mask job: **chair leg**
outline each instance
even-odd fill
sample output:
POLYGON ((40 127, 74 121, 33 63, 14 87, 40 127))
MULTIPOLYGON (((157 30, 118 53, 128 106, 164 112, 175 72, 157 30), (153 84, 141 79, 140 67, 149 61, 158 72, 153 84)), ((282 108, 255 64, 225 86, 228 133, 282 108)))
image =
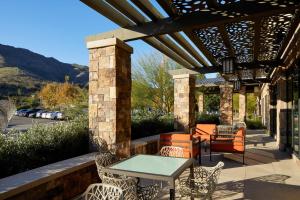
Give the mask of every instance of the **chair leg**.
POLYGON ((244 161, 245 154, 243 152, 243 166, 245 164, 244 161))
POLYGON ((212 161, 211 156, 211 149, 210 152, 210 161, 212 161))

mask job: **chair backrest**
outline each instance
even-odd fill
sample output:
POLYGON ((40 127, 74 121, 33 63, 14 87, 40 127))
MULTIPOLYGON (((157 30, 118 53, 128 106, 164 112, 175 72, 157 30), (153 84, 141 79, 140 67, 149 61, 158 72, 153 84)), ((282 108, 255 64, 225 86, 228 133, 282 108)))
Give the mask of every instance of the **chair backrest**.
POLYGON ((176 157, 184 157, 184 149, 180 147, 172 146, 165 146, 161 148, 160 153, 161 156, 176 157))
POLYGON ((200 135, 201 138, 208 139, 209 141, 210 135, 217 133, 216 132, 216 128, 217 128, 216 124, 197 124, 196 126, 195 133, 196 135, 200 135))
POLYGON ((106 184, 112 185, 118 187, 119 187, 122 189, 123 193, 125 199, 136 200, 138 199, 137 192, 137 185, 138 181, 137 179, 133 177, 121 176, 113 175, 115 176, 109 176, 105 174, 103 174, 102 178, 102 182, 106 184))
POLYGON ((218 133, 216 134, 233 134, 234 130, 234 127, 230 125, 218 125, 217 127, 217 131, 218 133))
POLYGON ((197 153, 198 147, 196 141, 196 139, 191 134, 175 133, 167 133, 163 134, 160 134, 160 148, 164 147, 165 146, 172 146, 179 147, 183 148, 184 153, 184 157, 187 158, 194 157, 195 155, 193 154, 197 153))
POLYGON ((124 200, 122 188, 114 186, 106 184, 100 183, 96 183, 98 184, 91 184, 86 190, 83 194, 80 199, 85 200, 124 200))
POLYGON ((102 180, 103 175, 104 173, 102 169, 107 166, 112 164, 118 161, 118 158, 113 154, 109 152, 102 152, 97 154, 96 153, 95 160, 96 165, 98 173, 98 174, 101 180, 102 180))

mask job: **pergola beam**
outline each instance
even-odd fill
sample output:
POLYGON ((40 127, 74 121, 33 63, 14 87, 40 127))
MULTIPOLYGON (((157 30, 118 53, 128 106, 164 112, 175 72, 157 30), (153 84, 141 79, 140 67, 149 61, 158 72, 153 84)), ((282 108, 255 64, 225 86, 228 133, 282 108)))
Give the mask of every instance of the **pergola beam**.
MULTIPOLYGON (((118 37, 124 41, 128 41, 140 39, 148 37, 166 34, 194 29, 206 28, 212 26, 217 26, 228 23, 232 23, 237 22, 243 20, 255 20, 258 18, 274 15, 281 13, 286 13, 294 10, 300 7, 299 5, 291 5, 284 7, 272 6, 268 4, 262 4, 258 5, 252 2, 241 2, 228 5, 220 6, 215 10, 223 11, 227 10, 228 13, 242 13, 238 16, 232 17, 228 16, 224 16, 220 14, 212 14, 209 12, 197 12, 180 16, 174 17, 175 12, 173 16, 155 21, 147 22, 142 22, 141 25, 127 26, 123 26, 122 28, 112 31, 100 34, 93 36, 87 38, 88 41, 101 39, 105 39, 113 37, 118 37)), ((132 17, 134 13, 128 12, 129 13, 128 17, 132 17)), ((85 2, 87 1, 89 2, 92 0, 81 0, 85 2)))
POLYGON ((230 57, 235 57, 235 53, 232 46, 227 32, 224 23, 223 25, 219 25, 218 28, 218 29, 220 33, 224 44, 228 51, 230 57))
MULTIPOLYGON (((177 32, 175 33, 168 34, 179 44, 190 54, 200 63, 201 63, 206 66, 209 66, 209 64, 197 51, 180 33, 177 32)), ((132 0, 132 2, 148 16, 151 20, 155 21, 163 19, 164 17, 149 1, 137 0, 132 0)))
POLYGON ((260 37, 261 25, 260 27, 261 22, 261 18, 257 20, 254 23, 254 49, 253 53, 254 57, 254 61, 257 61, 258 60, 258 56, 260 47, 260 37))
MULTIPOLYGON (((80 0, 84 3, 99 13, 105 16, 112 21, 120 26, 127 26, 129 25, 134 27, 135 23, 122 14, 117 10, 111 6, 105 1, 101 0, 96 1, 92 0, 80 0)), ((146 43, 152 46, 175 61, 179 64, 188 69, 196 70, 195 69, 195 68, 185 60, 159 41, 153 37, 149 37, 151 38, 147 38, 143 39, 146 43)), ((100 38, 95 38, 91 41, 97 40, 100 38)), ((203 69, 199 69, 196 71, 200 71, 203 69)))
MULTIPOLYGON (((138 11, 133 7, 126 1, 110 0, 105 0, 108 2, 121 12, 126 14, 130 12, 130 16, 128 16, 131 20, 138 24, 141 24, 147 22, 147 19, 138 11)), ((179 46, 171 40, 168 36, 164 35, 159 35, 161 36, 156 36, 157 39, 168 47, 181 57, 184 59, 195 68, 197 69, 202 67, 202 65, 195 61, 193 57, 188 54, 179 46)))

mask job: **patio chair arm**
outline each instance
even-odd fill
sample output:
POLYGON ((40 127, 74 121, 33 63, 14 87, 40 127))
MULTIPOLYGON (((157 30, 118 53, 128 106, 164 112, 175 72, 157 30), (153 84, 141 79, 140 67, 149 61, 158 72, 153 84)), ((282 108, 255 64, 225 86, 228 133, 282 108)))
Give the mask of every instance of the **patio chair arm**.
POLYGON ((158 184, 154 184, 154 185, 143 186, 139 186, 137 187, 138 199, 141 200, 148 200, 155 199, 159 192, 159 186, 158 184))

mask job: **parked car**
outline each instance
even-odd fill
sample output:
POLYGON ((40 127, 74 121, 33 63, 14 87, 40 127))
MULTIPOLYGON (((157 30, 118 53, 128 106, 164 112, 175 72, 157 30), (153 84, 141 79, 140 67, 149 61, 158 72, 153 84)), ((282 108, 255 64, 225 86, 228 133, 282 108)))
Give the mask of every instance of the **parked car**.
POLYGON ((20 109, 19 111, 18 109, 15 113, 16 116, 18 116, 23 112, 27 110, 28 109, 20 109))
POLYGON ((20 112, 19 115, 19 116, 24 117, 25 117, 28 112, 32 111, 32 109, 27 109, 25 110, 20 112))
POLYGON ((24 112, 22 116, 29 117, 29 114, 34 113, 35 113, 40 110, 42 109, 28 109, 28 110, 24 112))
POLYGON ((41 118, 47 118, 47 113, 48 115, 49 111, 46 111, 41 114, 41 118))
POLYGON ((48 111, 44 110, 41 110, 36 113, 36 118, 42 118, 42 114, 48 111))
POLYGON ((42 109, 33 109, 29 112, 27 112, 25 116, 28 117, 35 118, 36 117, 36 113, 42 109))
POLYGON ((63 114, 61 112, 55 111, 56 112, 51 112, 47 113, 46 118, 54 120, 56 120, 61 119, 59 120, 63 119, 63 114))

